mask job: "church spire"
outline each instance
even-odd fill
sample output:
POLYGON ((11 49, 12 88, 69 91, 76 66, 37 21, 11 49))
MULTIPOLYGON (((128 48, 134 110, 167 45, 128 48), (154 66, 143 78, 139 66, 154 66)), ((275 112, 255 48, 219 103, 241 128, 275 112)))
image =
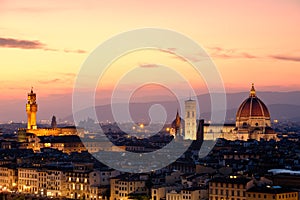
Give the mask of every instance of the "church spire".
POLYGON ((252 86, 250 92, 250 97, 256 97, 256 92, 254 87, 254 83, 252 83, 252 86))
POLYGON ((181 119, 177 108, 177 112, 175 120, 175 124, 176 128, 179 128, 180 127, 181 119))

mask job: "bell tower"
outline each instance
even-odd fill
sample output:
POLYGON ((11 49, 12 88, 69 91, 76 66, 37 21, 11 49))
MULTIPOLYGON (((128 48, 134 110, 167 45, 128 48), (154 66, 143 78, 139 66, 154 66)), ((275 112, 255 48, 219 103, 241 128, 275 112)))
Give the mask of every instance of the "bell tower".
POLYGON ((196 140, 197 123, 196 122, 196 101, 190 98, 189 100, 185 101, 185 130, 185 135, 184 139, 196 140))
POLYGON ((27 125, 27 129, 37 129, 36 120, 37 105, 36 102, 36 93, 33 92, 33 88, 31 88, 31 92, 29 93, 28 94, 27 102, 26 107, 27 117, 28 121, 27 125))

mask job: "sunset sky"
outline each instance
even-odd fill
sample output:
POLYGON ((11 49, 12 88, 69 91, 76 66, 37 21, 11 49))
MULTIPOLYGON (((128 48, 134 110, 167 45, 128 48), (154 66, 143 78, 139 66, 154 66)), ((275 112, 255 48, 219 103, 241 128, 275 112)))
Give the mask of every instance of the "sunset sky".
MULTIPOLYGON (((254 0, 250 1, 230 0, 191 1, 161 0, 145 1, 141 0, 9 0, 0 0, 0 64, 1 68, 0 79, 0 105, 4 106, 6 101, 23 100, 32 85, 38 93, 40 98, 46 98, 51 95, 62 95, 71 94, 76 76, 82 64, 91 52, 100 44, 114 35, 137 28, 149 27, 164 28, 173 30, 188 36, 204 48, 211 57, 222 77, 227 92, 248 91, 252 82, 262 91, 299 91, 300 85, 300 2, 296 0, 254 0)), ((144 70, 138 72, 142 78, 153 65, 165 64, 175 68, 186 64, 172 55, 162 52, 148 52, 138 52, 131 57, 123 58, 115 62, 115 72, 111 72, 101 86, 101 91, 110 91, 115 83, 122 74, 118 69, 119 64, 130 67, 144 66, 144 70)), ((204 82, 193 78, 193 74, 186 70, 186 74, 200 91, 206 92, 204 82)), ((134 80, 125 83, 128 87, 135 84, 134 80)))

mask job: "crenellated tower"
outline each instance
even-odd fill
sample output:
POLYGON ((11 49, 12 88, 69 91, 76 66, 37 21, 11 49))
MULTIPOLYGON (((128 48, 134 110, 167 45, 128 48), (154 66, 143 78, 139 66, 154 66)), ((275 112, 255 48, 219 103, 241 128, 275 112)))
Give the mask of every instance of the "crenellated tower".
POLYGON ((28 120, 27 125, 27 129, 37 129, 36 119, 37 107, 38 107, 36 101, 36 93, 33 92, 33 88, 31 88, 31 92, 29 94, 28 92, 28 97, 26 107, 27 116, 28 120))

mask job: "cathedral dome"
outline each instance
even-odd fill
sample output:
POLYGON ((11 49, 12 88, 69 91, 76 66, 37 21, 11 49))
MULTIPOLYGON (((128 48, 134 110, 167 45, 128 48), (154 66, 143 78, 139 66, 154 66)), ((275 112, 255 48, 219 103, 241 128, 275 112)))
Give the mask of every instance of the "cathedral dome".
POLYGON ((268 110, 266 106, 259 98, 255 97, 250 97, 244 101, 239 108, 236 116, 237 118, 242 117, 263 117, 270 117, 269 111, 268 110))
POLYGON ((254 88, 254 87, 253 83, 251 88, 249 97, 245 100, 243 102, 240 106, 236 114, 236 121, 238 126, 244 126, 247 124, 251 126, 255 125, 254 124, 258 124, 261 126, 269 126, 270 114, 266 105, 256 96, 256 92, 254 88), (253 124, 250 122, 253 121, 254 118, 256 122, 253 124), (260 119, 265 121, 256 121, 260 119))

